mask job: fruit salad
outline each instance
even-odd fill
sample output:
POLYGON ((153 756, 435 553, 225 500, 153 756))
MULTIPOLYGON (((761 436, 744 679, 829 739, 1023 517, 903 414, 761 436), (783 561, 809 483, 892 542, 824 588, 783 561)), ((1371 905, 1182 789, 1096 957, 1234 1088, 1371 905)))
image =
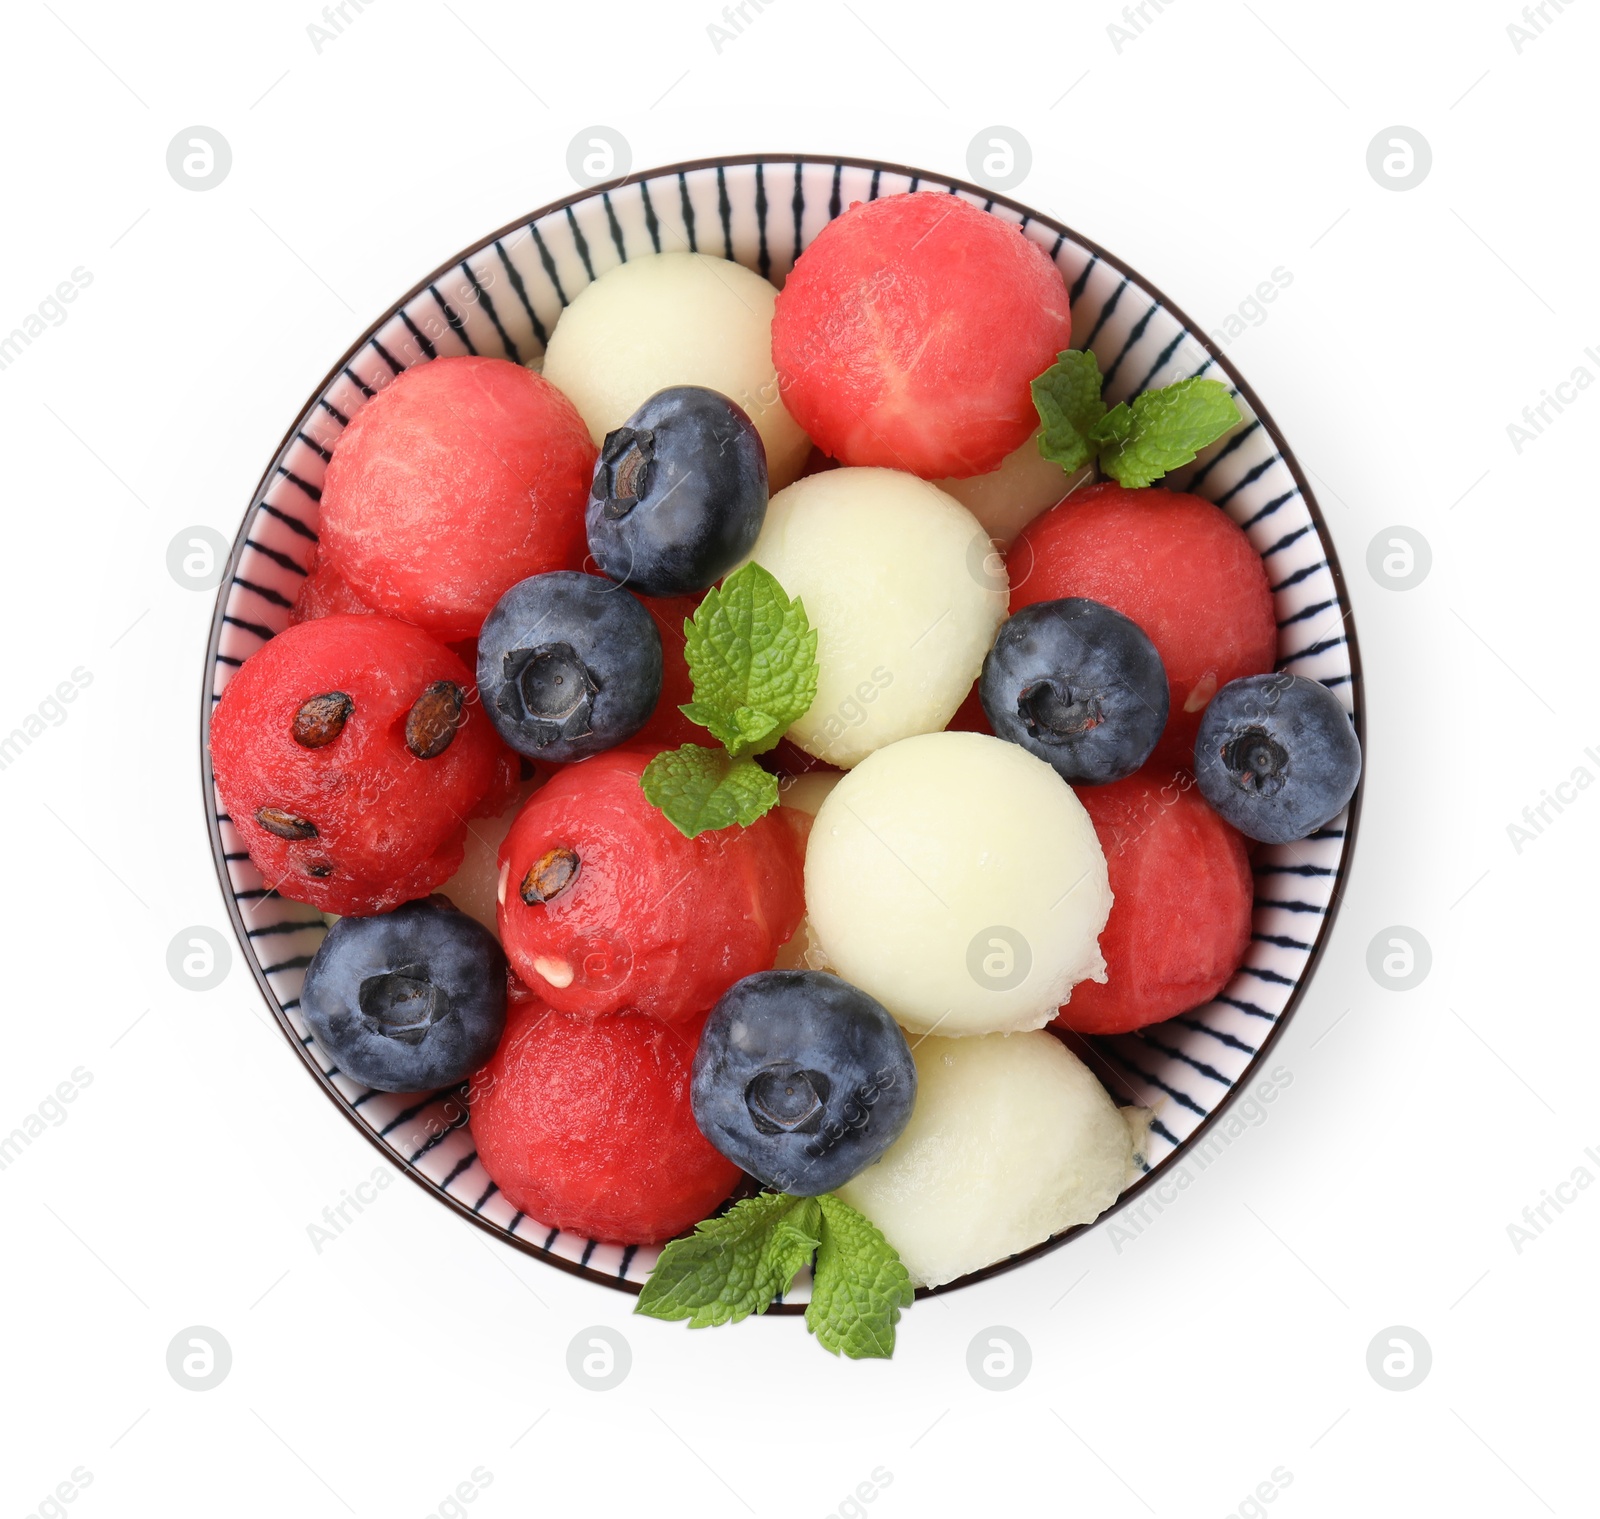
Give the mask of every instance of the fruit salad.
POLYGON ((539 372, 506 359, 433 356, 373 396, 341 436, 328 467, 316 557, 287 628, 242 664, 216 706, 209 739, 217 792, 268 886, 323 911, 332 925, 304 976, 303 1015, 330 1063, 376 1091, 463 1093, 480 1163, 511 1204, 546 1227, 660 1252, 637 1311, 703 1328, 762 1313, 810 1269, 809 1328, 835 1354, 885 1357, 913 1292, 955 1281, 1099 1217, 1133 1179, 1148 1111, 1119 1106, 1076 1052, 1081 1036, 1126 1033, 1184 1014, 1222 991, 1251 940, 1252 848, 1310 837, 1344 811, 1362 761, 1351 720, 1325 685, 1274 671, 1277 629, 1262 559, 1225 511, 1158 482, 1242 424, 1228 387, 1199 377, 1108 405, 1094 355, 1071 347, 1071 297, 1055 264, 1013 225, 958 197, 920 191, 852 205, 816 236, 780 289, 734 262, 686 252, 637 257, 596 278, 560 316, 539 372))

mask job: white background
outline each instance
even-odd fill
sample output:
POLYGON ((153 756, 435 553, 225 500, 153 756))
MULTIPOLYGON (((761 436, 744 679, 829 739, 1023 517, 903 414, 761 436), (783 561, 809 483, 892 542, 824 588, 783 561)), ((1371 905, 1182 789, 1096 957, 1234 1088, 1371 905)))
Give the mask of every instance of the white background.
POLYGON ((910 1516, 1049 1510, 1101 1515, 1593 1514, 1596 1187, 1516 1251, 1506 1227, 1580 1166, 1600 1178, 1592 964, 1599 791, 1587 791, 1517 853, 1506 827, 1600 748, 1591 643, 1595 389, 1518 454, 1506 428, 1600 344, 1594 275, 1594 8, 1570 5, 1517 52, 1512 4, 1176 0, 1117 50, 1111 0, 936 10, 904 0, 775 0, 718 51, 712 2, 536 8, 481 0, 377 0, 317 52, 311 0, 237 6, 20 0, 8 9, 0 333, 82 266, 93 284, 0 375, 6 550, 0 731, 10 731, 80 665, 93 683, 0 777, 7 903, 0 1131, 9 1131, 81 1065, 93 1081, 1 1177, 0 1515, 28 1515, 77 1466, 92 1472, 73 1515, 429 1515, 478 1466, 493 1475, 464 1512, 828 1516, 878 1467, 893 1475, 863 1513, 910 1516), (1311 472, 1348 574, 1366 662, 1369 770, 1353 880, 1316 982, 1276 1051, 1293 1083, 1249 1133, 1120 1253, 1102 1228, 1024 1270, 911 1310, 892 1364, 831 1362, 791 1318, 699 1333, 630 1317, 631 1300, 495 1246, 409 1184, 396 1184, 319 1255, 306 1228, 378 1159, 292 1057, 241 966, 214 992, 182 990, 165 970, 167 943, 190 924, 227 929, 201 816, 196 726, 211 601, 168 576, 167 543, 196 523, 233 535, 262 466, 319 376, 378 312, 456 248, 569 189, 567 143, 594 122, 621 130, 639 168, 717 152, 792 149, 876 156, 962 176, 973 135, 998 122, 1029 139, 1034 167, 1015 194, 1112 249, 1213 329, 1280 265, 1293 283, 1229 349, 1311 472), (634 1366, 614 1392, 582 1390, 565 1369, 568 1341, 591 1324, 623 1331, 634 1366), (194 194, 167 173, 167 143, 194 123, 221 131, 234 153, 226 182, 194 194), (1373 935, 1398 923, 1432 944, 1432 974, 1412 992, 1382 990, 1366 970, 1373 935), (184 1326, 209 1325, 233 1347, 228 1379, 198 1394, 167 1374, 166 1346, 184 1326), (1365 570, 1368 542, 1400 523, 1432 544, 1433 571, 1415 590, 1384 590, 1365 570), (1368 174, 1367 144, 1394 123, 1421 131, 1434 151, 1427 181, 1397 194, 1368 174), (1013 1392, 983 1390, 966 1370, 968 1342, 995 1324, 1027 1339, 1033 1370, 1013 1392), (1401 1394, 1368 1374, 1368 1342, 1396 1324, 1432 1345, 1429 1378, 1401 1394), (1239 1507, 1280 1466, 1293 1475, 1268 1506, 1239 1507))

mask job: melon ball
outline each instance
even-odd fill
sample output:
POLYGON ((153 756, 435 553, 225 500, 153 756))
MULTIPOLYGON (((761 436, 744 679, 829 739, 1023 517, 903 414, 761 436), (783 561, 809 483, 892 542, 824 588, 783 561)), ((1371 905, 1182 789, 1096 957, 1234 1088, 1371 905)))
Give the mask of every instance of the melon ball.
POLYGON ((817 630, 818 690, 813 706, 787 732, 800 749, 842 769, 851 767, 879 748, 909 736, 943 729, 966 695, 1006 613, 1008 589, 1003 567, 978 522, 946 493, 908 474, 879 468, 842 468, 808 476, 773 497, 751 559, 771 572, 790 596, 802 598, 811 626, 817 630))
POLYGON ((881 1001, 904 1027, 918 1034, 975 1035, 1041 1028, 1082 979, 1104 980, 1105 969, 1097 941, 1112 906, 1106 862, 1090 818, 1072 790, 1047 763, 997 737, 967 732, 943 732, 912 737, 878 751, 844 777, 823 802, 811 830, 805 863, 805 894, 810 923, 840 975, 881 1001))
POLYGON ((918 1083, 916 1106, 905 1130, 883 1157, 837 1190, 840 1197, 875 1223, 898 1252, 914 1283, 935 1287, 1041 1243, 1072 1226, 1090 1222, 1114 1202, 1130 1177, 1133 1143, 1129 1125, 1089 1069, 1048 1032, 1027 1032, 968 1039, 926 1038, 913 1047, 918 1083))
POLYGON ((1059 464, 1039 452, 1039 435, 1037 431, 991 472, 962 478, 945 478, 934 483, 969 509, 992 539, 1006 549, 1029 522, 1062 500, 1069 492, 1094 479, 1095 466, 1091 463, 1070 474, 1059 464))
POLYGON ((598 446, 654 393, 669 386, 696 385, 716 390, 736 402, 756 425, 766 450, 769 484, 774 491, 796 478, 812 446, 781 400, 771 347, 771 325, 777 292, 769 282, 736 262, 697 253, 669 252, 630 259, 587 286, 563 312, 550 337, 542 374, 573 401, 598 446))
POLYGON ((791 778, 781 791, 780 798, 781 804, 806 814, 814 819, 823 802, 842 778, 842 774, 830 771, 820 771, 791 778))
POLYGON ((803 919, 795 934, 777 951, 773 968, 781 970, 808 970, 829 971, 833 969, 807 920, 803 919))
POLYGON ((532 779, 521 783, 510 806, 497 816, 469 822, 465 838, 462 863, 454 875, 438 889, 458 910, 475 919, 499 939, 498 910, 504 887, 498 855, 500 847, 524 804, 551 773, 548 768, 532 779))

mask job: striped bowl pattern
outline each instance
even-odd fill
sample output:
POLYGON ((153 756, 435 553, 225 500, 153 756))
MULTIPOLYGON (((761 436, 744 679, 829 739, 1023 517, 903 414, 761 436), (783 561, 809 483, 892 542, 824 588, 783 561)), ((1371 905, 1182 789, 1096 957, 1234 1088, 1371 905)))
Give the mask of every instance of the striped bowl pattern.
MULTIPOLYGON (((1017 225, 1058 264, 1071 291, 1075 345, 1094 350, 1113 402, 1191 375, 1209 374, 1230 384, 1246 423, 1167 483, 1211 499, 1242 526, 1266 563, 1279 621, 1279 666, 1329 685, 1361 723, 1359 658, 1338 562, 1309 486, 1273 423, 1231 365, 1172 304, 1105 252, 1051 220, 969 185, 886 164, 769 154, 675 166, 568 197, 496 233, 435 272, 374 325, 326 378, 286 436, 246 510, 218 596, 207 654, 202 722, 203 789, 220 882, 241 948, 280 1026, 329 1097, 393 1164, 463 1216, 550 1264, 635 1292, 659 1251, 600 1243, 556 1230, 511 1208, 479 1164, 460 1100, 447 1094, 422 1100, 369 1091, 339 1072, 314 1043, 298 1009, 302 975, 325 931, 317 912, 272 893, 252 866, 214 791, 206 748, 211 711, 235 668, 284 626, 316 541, 319 490, 332 449, 355 412, 405 368, 440 355, 474 353, 536 364, 562 308, 589 282, 632 255, 686 248, 735 259, 779 284, 820 228, 853 202, 910 190, 956 194, 1017 225)), ((1207 1134, 1232 1094, 1255 1080, 1306 983, 1328 934, 1349 856, 1360 792, 1347 815, 1303 843, 1258 852, 1253 941, 1245 962, 1222 995, 1208 1005, 1136 1035, 1087 1041, 1082 1050, 1118 1101, 1155 1109, 1142 1175, 1116 1205, 1124 1208, 1192 1155, 1227 1139, 1227 1128, 1207 1134)), ((1075 1230, 962 1282, 1015 1266, 1079 1232, 1075 1230)))

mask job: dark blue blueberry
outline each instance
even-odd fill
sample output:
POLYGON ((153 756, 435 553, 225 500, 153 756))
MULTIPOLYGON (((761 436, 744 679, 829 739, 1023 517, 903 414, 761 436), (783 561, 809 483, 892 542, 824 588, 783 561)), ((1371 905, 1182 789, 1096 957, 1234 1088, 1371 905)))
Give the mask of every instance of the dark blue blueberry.
POLYGON ((981 669, 980 700, 996 736, 1018 744, 1045 761, 1071 784, 1105 784, 1131 775, 1149 758, 1167 721, 1169 698, 1166 674, 1152 641, 1133 621, 1108 606, 1083 598, 1067 598, 1025 606, 1004 623, 981 669))
POLYGON ((390 1092, 426 1092, 463 1081, 494 1053, 505 1023, 507 961, 490 930, 438 897, 407 903, 380 917, 341 917, 330 930, 306 971, 301 997, 302 1010, 318 1043, 343 1073, 369 1087, 390 1092))
POLYGON ((522 755, 561 762, 578 760, 610 748, 630 737, 650 718, 660 696, 663 664, 660 636, 652 617, 636 597, 607 580, 574 571, 556 571, 525 579, 505 593, 485 621, 478 640, 477 680, 484 707, 503 739, 522 755))
POLYGON ((1223 819, 1251 839, 1269 843, 1285 843, 1305 838, 1340 814, 1355 791, 1362 767, 1360 747, 1351 721, 1337 697, 1318 681, 1281 673, 1237 679, 1219 690, 1205 709, 1195 745, 1195 775, 1200 792, 1223 819))
POLYGON ((704 1026, 693 1067, 691 1093, 696 1124, 719 1151, 769 1187, 807 1197, 834 1190, 877 1159, 903 1130, 911 1115, 917 1086, 916 1070, 905 1037, 887 1011, 875 999, 834 975, 815 971, 772 970, 747 976, 722 995, 704 1026))
POLYGON ((749 553, 763 526, 768 497, 767 456, 759 433, 741 407, 716 391, 694 386, 675 386, 657 392, 604 441, 593 479, 586 517, 590 555, 604 575, 643 594, 662 597, 691 594, 710 587, 749 553))

